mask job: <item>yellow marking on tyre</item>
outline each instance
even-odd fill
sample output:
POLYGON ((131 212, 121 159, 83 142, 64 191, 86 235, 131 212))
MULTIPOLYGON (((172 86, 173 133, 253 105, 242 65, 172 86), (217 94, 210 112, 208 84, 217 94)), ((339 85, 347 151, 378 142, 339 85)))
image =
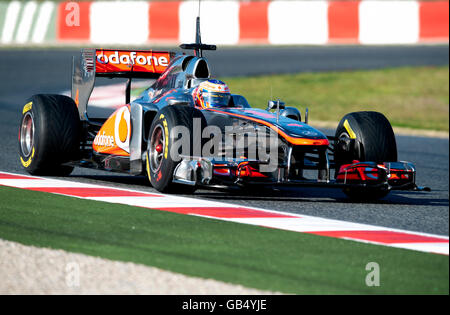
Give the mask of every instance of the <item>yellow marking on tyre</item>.
POLYGON ((161 114, 159 118, 160 119, 161 119, 165 118, 164 114, 161 114))
POLYGON ((24 114, 30 110, 32 109, 32 102, 30 102, 26 104, 23 109, 23 114, 24 114))
POLYGON ((343 125, 346 130, 347 131, 350 138, 352 139, 356 139, 356 135, 354 131, 351 128, 349 123, 347 119, 345 120, 343 125))
POLYGON ((168 125, 166 120, 164 118, 163 123, 165 135, 165 142, 164 155, 165 159, 167 159, 168 153, 169 136, 168 125))
POLYGON ((21 156, 20 159, 22 164, 25 168, 29 168, 28 167, 31 163, 35 153, 35 150, 33 146, 31 157, 30 155, 30 158, 26 161, 25 162, 21 156))
POLYGON ((147 152, 146 164, 147 172, 147 174, 150 181, 151 178, 150 170, 149 161, 149 152, 147 152))
POLYGON ((26 161, 25 162, 21 156, 20 158, 21 162, 24 167, 27 168, 28 168, 28 167, 31 163, 32 159, 31 158, 26 161))

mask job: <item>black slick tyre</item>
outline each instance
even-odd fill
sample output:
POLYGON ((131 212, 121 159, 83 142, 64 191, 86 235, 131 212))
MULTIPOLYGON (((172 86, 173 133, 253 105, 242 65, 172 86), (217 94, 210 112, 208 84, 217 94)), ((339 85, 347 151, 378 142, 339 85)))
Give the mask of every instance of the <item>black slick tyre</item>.
MULTIPOLYGON (((367 111, 350 113, 344 116, 337 127, 335 135, 336 139, 335 161, 337 173, 341 165, 346 164, 351 164, 355 159, 362 162, 367 161, 380 163, 383 162, 393 162, 397 161, 397 149, 395 136, 391 125, 385 116, 379 112, 367 111)), ((344 193, 352 199, 364 201, 365 200, 376 200, 385 197, 389 192, 389 190, 376 188, 344 188, 344 193)))
POLYGON ((78 111, 75 103, 70 97, 59 95, 42 95, 35 95, 27 101, 22 110, 22 115, 19 130, 19 160, 27 172, 33 175, 54 176, 67 176, 72 172, 73 167, 62 164, 75 160, 79 158, 80 144, 80 123, 78 111))

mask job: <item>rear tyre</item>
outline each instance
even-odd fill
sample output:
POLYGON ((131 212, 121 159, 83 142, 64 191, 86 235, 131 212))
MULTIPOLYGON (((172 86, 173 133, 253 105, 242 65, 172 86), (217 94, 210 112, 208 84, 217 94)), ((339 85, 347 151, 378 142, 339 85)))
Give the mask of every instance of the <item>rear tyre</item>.
POLYGON ((196 136, 194 128, 194 118, 199 119, 200 125, 200 133, 206 124, 206 121, 202 113, 196 108, 184 105, 171 105, 163 108, 156 114, 149 131, 148 144, 146 162, 147 173, 152 186, 160 192, 188 194, 195 191, 195 186, 183 185, 172 182, 174 170, 180 161, 182 152, 173 149, 175 143, 181 139, 182 134, 176 134, 176 127, 180 127, 189 133, 187 137, 189 140, 189 147, 185 148, 185 155, 193 156, 195 146, 202 148, 201 134, 196 136))
MULTIPOLYGON (((345 115, 340 122, 336 130, 336 149, 335 153, 336 175, 342 164, 351 164, 353 160, 379 162, 393 162, 397 161, 397 147, 394 133, 390 123, 384 115, 380 113, 371 111, 366 111, 362 112, 355 112, 345 115), (349 140, 354 139, 354 142, 349 140)), ((381 199, 389 193, 389 190, 377 188, 371 188, 344 188, 344 193, 352 199, 364 201, 381 199)))
POLYGON ((35 95, 31 97, 23 108, 21 121, 19 129, 19 158, 23 166, 27 172, 33 175, 54 176, 68 176, 74 168, 63 164, 79 158, 80 146, 80 123, 78 111, 76 105, 72 99, 66 96, 58 95, 35 95))

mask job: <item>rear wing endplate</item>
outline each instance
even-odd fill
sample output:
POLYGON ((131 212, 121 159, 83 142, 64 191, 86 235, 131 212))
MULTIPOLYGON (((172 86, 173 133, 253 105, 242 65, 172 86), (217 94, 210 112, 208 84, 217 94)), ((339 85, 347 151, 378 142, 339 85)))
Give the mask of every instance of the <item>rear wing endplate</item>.
POLYGON ((131 79, 138 78, 157 79, 167 69, 169 64, 175 53, 171 52, 157 51, 120 50, 100 49, 82 49, 80 58, 73 57, 72 78, 72 85, 71 96, 77 105, 81 120, 87 120, 87 108, 89 99, 95 84, 95 77, 122 78, 128 78, 125 100, 129 104, 131 79))

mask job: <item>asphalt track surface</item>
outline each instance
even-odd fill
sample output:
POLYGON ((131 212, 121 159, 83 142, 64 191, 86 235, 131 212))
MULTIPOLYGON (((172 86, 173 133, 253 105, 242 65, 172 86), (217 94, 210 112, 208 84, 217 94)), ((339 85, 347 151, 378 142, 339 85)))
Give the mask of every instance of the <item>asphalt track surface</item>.
MULTIPOLYGON (((256 192, 227 192, 199 190, 193 197, 263 208, 415 231, 444 235, 449 235, 449 139, 401 136, 397 136, 399 159, 414 162, 418 170, 417 179, 418 185, 431 187, 433 192, 392 192, 383 200, 372 203, 354 203, 349 201, 339 189, 307 188, 296 189, 292 188, 267 189, 256 192)), ((207 53, 214 76, 237 76, 308 71, 349 70, 404 66, 433 65, 448 65, 449 46, 333 46, 329 47, 274 47, 227 49, 207 53)), ((17 138, 21 110, 27 97, 37 93, 56 93, 70 88, 71 56, 77 54, 78 50, 0 50, 0 171, 24 173, 17 156, 18 143, 17 138)), ((65 179, 149 191, 153 191, 145 177, 135 177, 93 170, 77 168, 70 177, 65 179)), ((333 134, 333 130, 326 133, 333 134)))

